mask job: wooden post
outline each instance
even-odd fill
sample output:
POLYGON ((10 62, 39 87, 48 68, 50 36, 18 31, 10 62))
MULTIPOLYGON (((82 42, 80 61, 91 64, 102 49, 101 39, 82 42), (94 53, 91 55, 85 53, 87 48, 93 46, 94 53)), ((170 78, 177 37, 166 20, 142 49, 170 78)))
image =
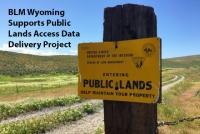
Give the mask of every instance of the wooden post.
MULTIPOLYGON (((104 13, 104 32, 103 41, 117 41, 133 39, 152 37, 157 37, 156 16, 152 7, 130 4, 126 4, 110 8, 105 8, 104 13)), ((108 101, 104 101, 104 112, 105 130, 105 134, 153 134, 157 133, 157 104, 130 103, 128 102, 108 101)))

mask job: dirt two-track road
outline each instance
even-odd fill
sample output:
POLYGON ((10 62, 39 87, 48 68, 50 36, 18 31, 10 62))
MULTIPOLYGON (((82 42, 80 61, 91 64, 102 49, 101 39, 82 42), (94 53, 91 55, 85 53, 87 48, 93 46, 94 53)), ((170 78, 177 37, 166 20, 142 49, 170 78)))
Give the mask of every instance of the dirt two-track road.
MULTIPOLYGON (((103 113, 103 109, 98 112, 94 114, 86 116, 83 118, 75 122, 73 122, 69 124, 64 125, 60 127, 49 132, 47 133, 50 134, 93 134, 96 129, 101 125, 103 124, 104 117, 103 113)), ((184 76, 180 76, 179 79, 176 75, 176 80, 171 83, 168 84, 162 87, 162 92, 164 92, 168 90, 177 84, 183 81, 184 80, 184 76)))

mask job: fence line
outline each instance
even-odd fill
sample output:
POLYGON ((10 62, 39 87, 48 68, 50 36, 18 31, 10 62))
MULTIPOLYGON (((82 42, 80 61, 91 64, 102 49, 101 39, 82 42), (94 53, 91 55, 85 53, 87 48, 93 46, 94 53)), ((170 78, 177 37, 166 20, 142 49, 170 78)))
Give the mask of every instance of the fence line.
POLYGON ((195 117, 190 117, 181 119, 174 121, 159 121, 157 125, 159 127, 167 125, 176 125, 182 122, 189 122, 200 119, 200 116, 193 116, 195 117))

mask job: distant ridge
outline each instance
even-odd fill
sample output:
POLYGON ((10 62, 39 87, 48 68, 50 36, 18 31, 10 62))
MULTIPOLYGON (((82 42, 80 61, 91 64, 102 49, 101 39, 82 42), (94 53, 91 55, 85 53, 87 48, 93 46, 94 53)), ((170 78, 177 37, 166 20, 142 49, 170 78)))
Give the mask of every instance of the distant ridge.
POLYGON ((162 60, 163 67, 165 68, 166 67, 179 68, 183 68, 196 67, 194 66, 198 67, 196 66, 200 67, 200 55, 193 55, 189 56, 185 56, 181 57, 170 58, 162 60))
MULTIPOLYGON (((44 56, 17 53, 13 52, 4 51, 0 51, 0 75, 10 75, 12 76, 29 74, 33 75, 35 74, 64 73, 77 73, 77 56, 67 55, 44 56)), ((173 58, 165 59, 162 60, 163 68, 186 68, 190 67, 199 66, 200 68, 200 55, 193 55, 191 56, 177 57, 173 58)))
POLYGON ((76 73, 77 71, 77 56, 67 55, 44 56, 43 56, 27 54, 24 54, 12 52, 4 51, 0 51, 0 75, 12 75, 12 76, 28 74, 38 74, 57 73, 76 73))

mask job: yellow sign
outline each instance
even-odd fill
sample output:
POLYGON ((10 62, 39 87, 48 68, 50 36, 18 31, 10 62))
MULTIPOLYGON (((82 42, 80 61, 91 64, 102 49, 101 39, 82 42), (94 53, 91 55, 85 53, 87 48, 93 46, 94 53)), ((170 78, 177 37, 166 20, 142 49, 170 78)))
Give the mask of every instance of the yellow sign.
POLYGON ((134 102, 151 103, 155 103, 159 100, 160 78, 160 38, 147 38, 143 39, 114 42, 92 43, 83 43, 79 44, 78 49, 78 55, 79 73, 80 71, 78 86, 78 93, 82 98, 101 99, 108 100, 125 101, 134 102))

